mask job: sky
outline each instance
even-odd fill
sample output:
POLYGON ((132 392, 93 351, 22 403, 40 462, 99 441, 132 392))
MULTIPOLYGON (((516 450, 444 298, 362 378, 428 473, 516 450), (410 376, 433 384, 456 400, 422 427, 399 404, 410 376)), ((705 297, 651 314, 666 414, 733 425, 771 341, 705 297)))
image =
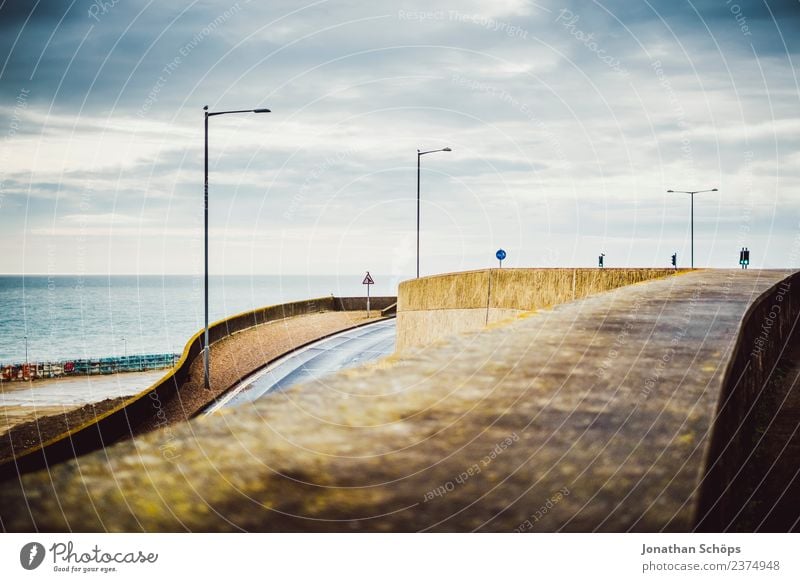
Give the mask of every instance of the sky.
POLYGON ((506 249, 508 267, 595 266, 601 252, 608 267, 668 266, 674 252, 681 267, 690 263, 690 196, 666 191, 719 189, 694 196, 694 264, 699 267, 737 267, 740 247, 751 249, 751 267, 800 267, 800 1, 666 0, 437 2, 290 1, 0 0, 0 274, 198 274, 203 270, 204 105, 212 111, 269 108, 272 113, 219 115, 209 119, 210 266, 212 274, 371 274, 396 279, 415 274, 418 150, 453 149, 421 156, 421 274, 496 267, 495 250, 506 249))

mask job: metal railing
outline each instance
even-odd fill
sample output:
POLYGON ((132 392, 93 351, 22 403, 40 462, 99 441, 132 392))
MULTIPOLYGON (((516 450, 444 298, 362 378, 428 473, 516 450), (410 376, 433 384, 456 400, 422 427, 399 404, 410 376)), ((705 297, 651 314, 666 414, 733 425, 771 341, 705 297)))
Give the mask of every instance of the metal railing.
POLYGON ((71 376, 94 375, 133 372, 172 368, 181 356, 180 354, 164 353, 155 354, 136 354, 124 356, 112 357, 35 362, 8 364, 0 364, 0 381, 24 381, 48 378, 55 378, 71 376))

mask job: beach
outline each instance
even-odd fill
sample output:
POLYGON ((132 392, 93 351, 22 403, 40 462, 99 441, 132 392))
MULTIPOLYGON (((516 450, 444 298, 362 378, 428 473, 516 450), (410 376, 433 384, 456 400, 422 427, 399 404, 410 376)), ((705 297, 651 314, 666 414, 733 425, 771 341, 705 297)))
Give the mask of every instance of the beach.
POLYGON ((0 435, 7 433, 12 427, 49 416, 63 414, 90 404, 132 395, 140 392, 168 373, 170 369, 151 370, 153 371, 87 376, 76 376, 30 381, 0 382, 0 435))

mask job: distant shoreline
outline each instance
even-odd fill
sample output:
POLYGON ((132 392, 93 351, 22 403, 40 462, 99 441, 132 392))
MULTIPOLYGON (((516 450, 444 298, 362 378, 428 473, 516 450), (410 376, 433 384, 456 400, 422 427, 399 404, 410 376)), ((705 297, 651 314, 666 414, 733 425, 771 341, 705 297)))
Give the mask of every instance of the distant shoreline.
MULTIPOLYGON (((124 377, 130 379, 139 377, 154 378, 158 378, 167 373, 169 368, 143 371, 136 371, 116 372, 111 374, 97 375, 73 375, 57 377, 45 377, 28 380, 17 380, 12 382, 4 381, 0 381, 0 393, 11 394, 30 389, 34 387, 40 387, 50 385, 75 385, 79 382, 88 382, 94 384, 102 383, 108 381, 112 381, 116 378, 124 377)), ((17 405, 0 404, 0 407, 10 408, 17 405)), ((132 394, 141 391, 137 389, 130 392, 132 394)), ((63 407, 63 403, 58 405, 63 407)))
POLYGON ((125 356, 113 356, 101 358, 64 359, 54 361, 7 364, 0 364, 0 384, 7 384, 21 382, 34 382, 50 379, 90 376, 105 376, 122 373, 138 373, 173 368, 182 355, 175 353, 139 354, 125 356))

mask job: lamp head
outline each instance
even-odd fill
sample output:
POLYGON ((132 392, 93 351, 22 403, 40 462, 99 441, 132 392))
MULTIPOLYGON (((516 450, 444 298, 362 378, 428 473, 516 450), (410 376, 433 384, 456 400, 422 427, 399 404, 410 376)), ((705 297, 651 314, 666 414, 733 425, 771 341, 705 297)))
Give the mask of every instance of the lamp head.
POLYGON ((669 193, 674 193, 674 190, 670 190, 672 189, 666 191, 669 193))
POLYGON ((714 192, 718 191, 718 188, 714 188, 710 191, 714 191, 714 192))
POLYGON ((261 108, 259 109, 255 109, 254 108, 253 113, 269 113, 272 111, 269 109, 265 108, 261 108))
POLYGON ((446 147, 442 149, 442 151, 449 152, 453 151, 452 150, 450 147, 446 147))

